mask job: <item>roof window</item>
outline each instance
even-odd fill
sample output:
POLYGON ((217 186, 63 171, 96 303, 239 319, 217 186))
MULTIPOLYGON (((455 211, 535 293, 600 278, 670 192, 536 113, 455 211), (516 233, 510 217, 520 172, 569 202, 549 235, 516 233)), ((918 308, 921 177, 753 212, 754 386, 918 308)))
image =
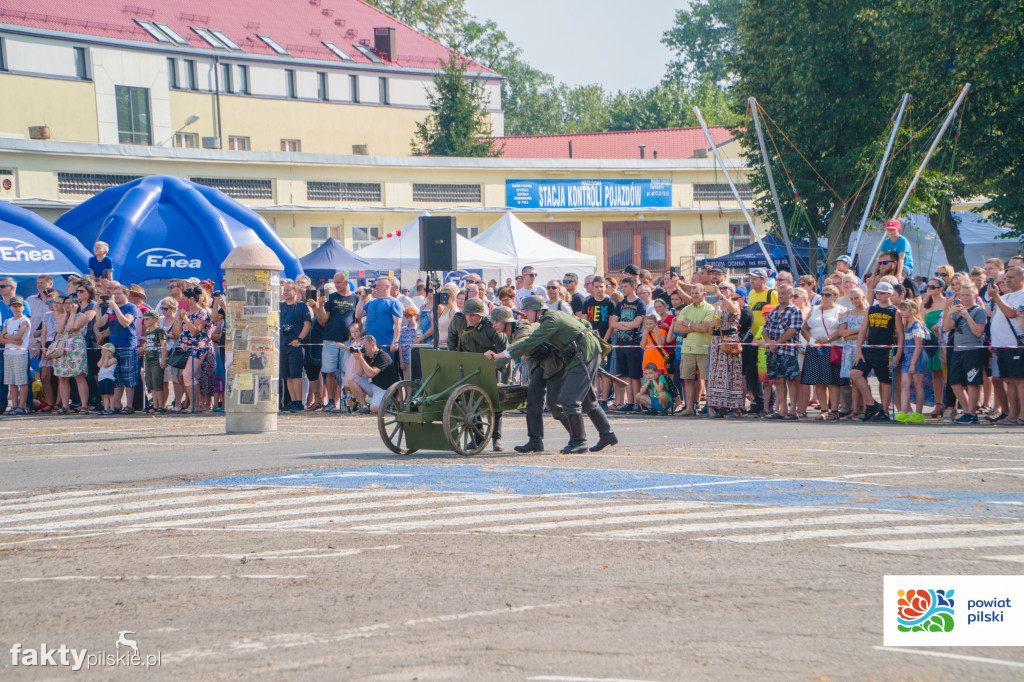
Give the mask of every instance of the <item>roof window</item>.
POLYGON ((163 43, 171 43, 172 41, 170 37, 162 32, 162 31, 151 22, 138 19, 133 20, 151 35, 156 41, 163 43))
POLYGON ((236 51, 241 51, 241 48, 225 34, 221 31, 216 29, 209 29, 209 32, 212 34, 226 46, 231 50, 236 51))
POLYGON ((322 44, 326 47, 339 58, 345 61, 353 61, 352 58, 331 42, 327 41, 322 41, 322 44))
POLYGON ((191 26, 190 28, 207 42, 212 47, 216 49, 228 49, 227 45, 223 43, 206 28, 191 26))
POLYGON ((286 50, 279 44, 273 39, 267 35, 263 34, 255 34, 275 51, 278 55, 289 55, 288 51, 286 50))
POLYGON ((358 43, 351 45, 356 49, 368 59, 373 62, 382 64, 383 62, 369 47, 358 43))
POLYGON ((190 43, 168 25, 166 23, 158 22, 153 22, 153 25, 160 29, 165 34, 175 43, 179 45, 190 46, 190 43))

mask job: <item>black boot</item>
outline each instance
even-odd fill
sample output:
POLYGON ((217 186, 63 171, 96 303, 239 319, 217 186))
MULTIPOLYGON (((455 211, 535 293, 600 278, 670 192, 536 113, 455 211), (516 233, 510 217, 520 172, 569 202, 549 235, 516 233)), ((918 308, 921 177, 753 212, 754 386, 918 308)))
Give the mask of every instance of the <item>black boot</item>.
POLYGON ((588 449, 592 452, 597 452, 608 446, 616 445, 618 442, 616 435, 612 432, 605 433, 601 433, 598 442, 593 446, 588 449))
POLYGON ((587 452, 584 422, 582 414, 568 414, 564 416, 564 420, 569 431, 570 435, 570 441, 561 451, 562 454, 577 454, 587 452))
POLYGON ((518 445, 513 448, 516 453, 525 453, 540 452, 544 451, 544 446, 542 442, 538 442, 530 441, 523 445, 518 445))

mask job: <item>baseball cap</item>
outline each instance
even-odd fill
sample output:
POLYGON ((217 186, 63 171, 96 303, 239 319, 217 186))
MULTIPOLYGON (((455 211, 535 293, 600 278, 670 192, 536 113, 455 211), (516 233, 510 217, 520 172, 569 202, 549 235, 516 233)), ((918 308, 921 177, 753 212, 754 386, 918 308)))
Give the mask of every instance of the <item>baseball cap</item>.
POLYGON ((902 224, 900 220, 896 219, 891 219, 886 223, 885 228, 890 229, 902 230, 902 224))
POLYGON ((145 319, 150 318, 155 318, 153 319, 159 318, 159 314, 154 310, 147 310, 143 315, 144 320, 145 319))
POLYGON ((894 290, 893 286, 887 282, 879 282, 874 288, 874 293, 882 293, 893 294, 894 290))
POLYGON ((115 346, 111 343, 106 343, 101 346, 102 349, 114 353, 116 352, 115 346))
POLYGON ((25 301, 23 297, 19 295, 16 295, 11 298, 9 305, 18 305, 25 306, 25 301))
POLYGON ((719 266, 715 265, 711 265, 708 269, 709 272, 713 272, 724 273, 725 271, 724 269, 719 266))
POLYGON ((763 279, 767 279, 768 274, 766 270, 762 268, 755 268, 750 271, 750 276, 758 277, 763 279))
POLYGON ((852 259, 847 255, 842 255, 834 259, 834 262, 843 262, 850 266, 852 259))

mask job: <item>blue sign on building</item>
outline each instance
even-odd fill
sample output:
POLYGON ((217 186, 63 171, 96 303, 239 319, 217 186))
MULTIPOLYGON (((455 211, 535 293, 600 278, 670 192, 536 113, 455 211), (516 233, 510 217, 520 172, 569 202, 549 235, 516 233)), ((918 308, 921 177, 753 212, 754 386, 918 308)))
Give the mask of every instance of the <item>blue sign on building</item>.
POLYGON ((508 208, 541 208, 545 209, 568 208, 584 209, 621 208, 667 208, 672 206, 672 185, 670 179, 632 179, 628 180, 506 180, 506 195, 508 208))

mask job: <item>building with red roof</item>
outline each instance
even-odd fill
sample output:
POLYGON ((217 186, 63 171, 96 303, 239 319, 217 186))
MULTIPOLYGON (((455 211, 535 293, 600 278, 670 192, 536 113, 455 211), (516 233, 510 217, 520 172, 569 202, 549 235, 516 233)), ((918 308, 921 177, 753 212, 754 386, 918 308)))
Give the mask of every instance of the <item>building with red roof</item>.
MULTIPOLYGON (((547 135, 497 137, 496 143, 505 158, 568 159, 679 159, 707 158, 710 147, 700 127, 547 135)), ((735 135, 723 126, 711 126, 710 130, 712 138, 718 147, 735 140, 735 135)))

